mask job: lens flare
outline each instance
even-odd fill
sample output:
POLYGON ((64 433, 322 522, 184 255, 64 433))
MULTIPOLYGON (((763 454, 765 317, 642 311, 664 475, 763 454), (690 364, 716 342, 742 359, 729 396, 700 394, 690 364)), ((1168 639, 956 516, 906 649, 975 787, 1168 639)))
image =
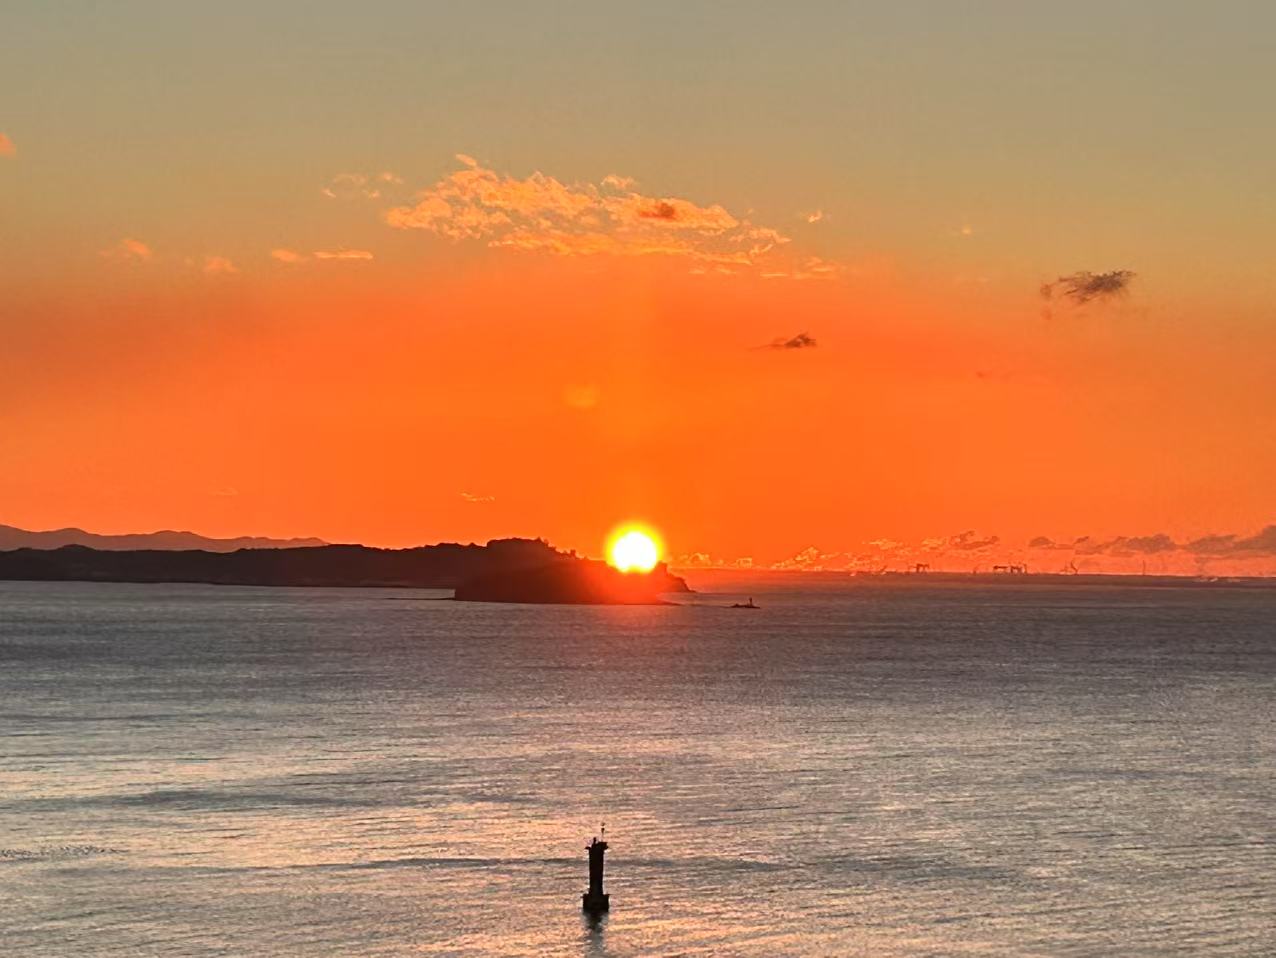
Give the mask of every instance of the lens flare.
POLYGON ((627 525, 616 530, 609 539, 607 550, 608 562, 617 569, 623 572, 650 572, 660 560, 661 547, 657 536, 650 530, 639 526, 627 525))

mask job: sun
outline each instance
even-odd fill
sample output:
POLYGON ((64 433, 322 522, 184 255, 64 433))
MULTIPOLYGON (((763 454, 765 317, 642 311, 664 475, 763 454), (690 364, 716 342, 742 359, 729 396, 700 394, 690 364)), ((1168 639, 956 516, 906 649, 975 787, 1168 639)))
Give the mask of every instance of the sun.
POLYGON ((609 540, 607 548, 608 562, 621 572, 650 572, 656 565, 660 558, 661 548, 657 536, 649 530, 633 525, 626 525, 615 530, 609 540))

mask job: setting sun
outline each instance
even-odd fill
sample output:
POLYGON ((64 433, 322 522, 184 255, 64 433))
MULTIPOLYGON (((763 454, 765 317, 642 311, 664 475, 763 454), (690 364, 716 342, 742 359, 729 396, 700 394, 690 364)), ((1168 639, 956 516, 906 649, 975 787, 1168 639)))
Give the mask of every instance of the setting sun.
POLYGON ((661 550, 657 540, 653 534, 640 528, 624 527, 613 534, 607 549, 608 562, 622 572, 650 572, 656 565, 660 557, 661 550))

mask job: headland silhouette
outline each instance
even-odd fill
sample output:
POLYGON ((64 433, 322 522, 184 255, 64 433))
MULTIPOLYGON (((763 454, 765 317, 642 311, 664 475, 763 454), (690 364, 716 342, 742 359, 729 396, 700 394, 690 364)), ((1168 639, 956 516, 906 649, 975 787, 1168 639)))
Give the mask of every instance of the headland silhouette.
POLYGON ((602 562, 559 551, 542 539, 493 539, 483 545, 448 543, 404 549, 383 549, 357 545, 326 545, 296 548, 241 549, 233 552, 194 550, 99 550, 76 545, 52 549, 19 549, 0 552, 0 580, 77 581, 136 583, 178 583, 265 586, 394 587, 456 590, 456 598, 471 601, 583 604, 658 604, 662 593, 690 591, 685 582, 661 564, 648 573, 621 573, 602 562))

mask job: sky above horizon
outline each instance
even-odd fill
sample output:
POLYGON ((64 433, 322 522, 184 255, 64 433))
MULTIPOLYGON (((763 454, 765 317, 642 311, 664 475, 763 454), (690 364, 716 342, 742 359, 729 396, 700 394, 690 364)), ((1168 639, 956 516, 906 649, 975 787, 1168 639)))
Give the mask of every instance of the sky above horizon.
POLYGON ((426 5, 406 2, 55 5, 0 2, 0 523, 118 532, 180 527, 212 535, 312 536, 389 545, 530 534, 595 555, 617 522, 643 518, 687 561, 861 567, 926 560, 956 568, 1029 555, 1039 567, 1276 570, 1276 420, 1276 127, 1267 120, 1276 79, 1276 7, 1263 3, 1026 4, 687 3, 426 5))

